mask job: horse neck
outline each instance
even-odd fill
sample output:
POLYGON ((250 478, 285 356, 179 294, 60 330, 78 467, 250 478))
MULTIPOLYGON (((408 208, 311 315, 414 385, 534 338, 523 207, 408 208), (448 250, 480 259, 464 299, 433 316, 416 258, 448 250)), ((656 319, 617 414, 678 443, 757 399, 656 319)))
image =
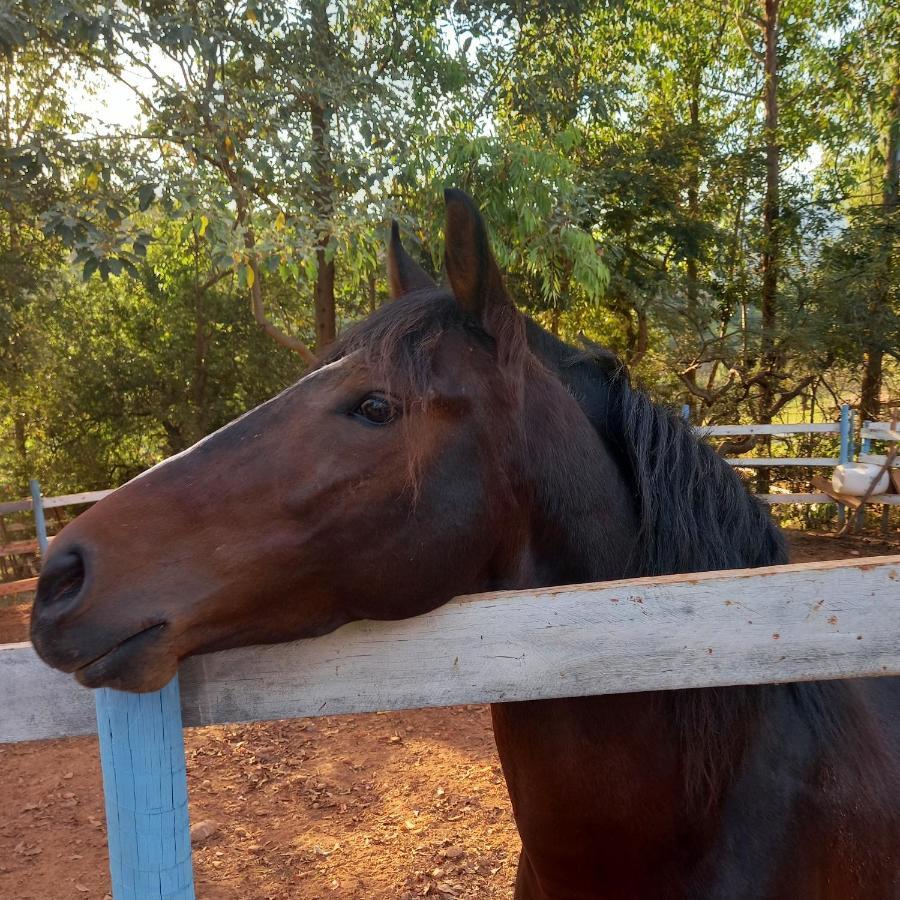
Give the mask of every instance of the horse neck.
POLYGON ((525 460, 520 467, 526 474, 527 488, 524 493, 529 499, 527 552, 528 564, 519 567, 518 586, 527 587, 590 582, 637 575, 639 521, 633 493, 621 468, 566 388, 546 371, 538 367, 526 381, 524 396, 525 422, 524 448, 525 460))

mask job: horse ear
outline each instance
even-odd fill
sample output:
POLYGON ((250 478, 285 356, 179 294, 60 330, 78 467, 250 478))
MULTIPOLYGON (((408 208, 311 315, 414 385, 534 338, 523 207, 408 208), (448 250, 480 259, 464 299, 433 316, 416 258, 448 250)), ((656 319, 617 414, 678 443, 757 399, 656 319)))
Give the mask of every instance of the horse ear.
POLYGON ((501 275, 490 248, 485 223, 473 200, 463 191, 455 189, 445 189, 446 216, 445 237, 445 268, 454 296, 461 307, 475 317, 484 321, 491 306, 502 304, 509 305, 501 275))
POLYGON ((387 265, 390 289, 392 299, 396 299, 416 290, 436 287, 434 280, 413 260, 403 247, 401 242, 399 226, 396 220, 392 220, 391 233, 387 256, 387 265))

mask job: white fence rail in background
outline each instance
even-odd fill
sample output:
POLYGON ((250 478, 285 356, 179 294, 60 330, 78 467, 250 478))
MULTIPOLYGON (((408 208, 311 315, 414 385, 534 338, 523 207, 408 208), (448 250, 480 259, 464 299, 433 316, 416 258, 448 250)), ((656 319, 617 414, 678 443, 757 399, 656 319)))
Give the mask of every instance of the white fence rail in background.
POLYGON ((841 429, 841 423, 796 423, 776 424, 720 425, 699 426, 697 430, 706 435, 717 437, 724 436, 748 436, 752 435, 789 436, 812 433, 821 434, 839 434, 841 429))
MULTIPOLYGON (((839 423, 783 423, 736 425, 712 425, 696 427, 698 434, 704 437, 724 437, 763 436, 786 439, 798 435, 810 434, 821 435, 833 434, 839 436, 839 457, 725 457, 726 461, 734 467, 758 468, 765 467, 823 467, 832 468, 841 463, 849 462, 853 455, 853 412, 847 404, 841 407, 839 423)), ((825 492, 792 493, 788 492, 774 492, 757 495, 760 500, 769 504, 796 504, 805 505, 836 502, 825 492)), ((841 522, 844 516, 843 505, 840 509, 841 522)))
MULTIPOLYGON (((872 454, 872 442, 883 442, 889 446, 900 441, 900 427, 893 422, 867 422, 863 424, 860 432, 861 442, 861 451, 859 455, 860 461, 879 464, 884 464, 887 459, 887 454, 872 454)), ((900 468, 900 461, 896 461, 893 465, 900 468)))
POLYGON ((788 466, 833 467, 838 465, 840 461, 838 458, 824 457, 800 457, 796 458, 774 457, 741 457, 737 458, 725 458, 729 464, 736 467, 779 467, 788 466))
MULTIPOLYGON (((44 509, 68 506, 92 504, 112 493, 114 489, 103 490, 51 497, 43 497, 43 505, 44 509)), ((16 512, 31 511, 35 508, 31 498, 16 501, 0 502, 0 515, 5 515, 16 512)))

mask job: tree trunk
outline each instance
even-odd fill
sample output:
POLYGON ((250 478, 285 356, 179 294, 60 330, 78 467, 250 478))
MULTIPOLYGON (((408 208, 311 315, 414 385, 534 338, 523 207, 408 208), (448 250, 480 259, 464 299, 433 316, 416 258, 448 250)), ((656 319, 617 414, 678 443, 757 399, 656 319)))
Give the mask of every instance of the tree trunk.
POLYGON ((16 451, 16 468, 19 481, 23 484, 27 485, 29 477, 33 477, 29 472, 29 456, 27 442, 27 418, 24 412, 14 413, 14 444, 16 451))
MULTIPOLYGON (((883 349, 881 338, 881 329, 877 326, 889 301, 889 289, 891 282, 891 264, 892 248, 889 243, 886 249, 885 271, 874 289, 872 299, 868 307, 868 344, 864 352, 864 363, 861 390, 860 413, 863 420, 878 420, 880 413, 880 397, 882 385, 883 349)), ((884 180, 882 194, 882 204, 886 242, 892 242, 890 221, 900 205, 900 68, 895 62, 892 73, 893 83, 887 119, 884 180)))
MULTIPOLYGON (((778 17, 780 0, 763 0, 764 10, 763 22, 764 44, 764 83, 766 188, 763 209, 762 285, 761 308, 761 368, 763 376, 759 400, 758 421, 762 424, 771 423, 775 391, 775 376, 778 369, 778 355, 776 349, 776 330, 778 322, 777 296, 780 262, 779 194, 780 178, 780 150, 778 142, 778 17)), ((762 469, 758 472, 756 490, 760 493, 768 493, 770 480, 768 470, 762 469)))
MULTIPOLYGON (((329 253, 329 245, 332 239, 331 224, 334 205, 334 191, 330 150, 331 109, 320 94, 311 104, 310 115, 312 150, 311 164, 314 179, 313 206, 318 221, 319 235, 316 252, 317 272, 315 291, 315 318, 316 348, 318 352, 333 342, 336 336, 335 277, 335 264, 333 252, 329 253)), ((333 38, 327 12, 327 0, 317 0, 312 5, 312 20, 313 32, 317 45, 329 59, 333 57, 333 38)))
MULTIPOLYGON (((693 155, 689 166, 687 196, 689 221, 695 228, 699 220, 699 184, 700 180, 699 167, 699 94, 700 88, 699 69, 692 78, 689 111, 693 155)), ((698 300, 698 262, 696 253, 692 251, 687 254, 686 263, 686 315, 690 328, 697 328, 698 300)), ((697 371, 693 368, 685 375, 692 389, 696 385, 697 371)), ((690 403, 693 398, 690 389, 684 401, 690 403)))
MULTIPOLYGON (((688 201, 688 214, 691 225, 695 228, 699 221, 699 185, 700 181, 699 160, 699 98, 700 84, 698 72, 692 81, 689 109, 693 157, 689 166, 687 197, 688 201)), ((687 308, 689 320, 693 323, 696 319, 698 304, 698 261, 696 252, 689 252, 686 260, 687 282, 686 288, 687 298, 687 308)))
POLYGON ((376 277, 374 270, 368 277, 368 293, 369 313, 371 314, 375 312, 377 308, 376 277))
MULTIPOLYGON (((862 421, 873 421, 878 419, 880 412, 880 397, 882 384, 883 352, 882 348, 873 344, 878 338, 873 335, 872 339, 873 343, 868 346, 864 352, 860 404, 860 415, 862 421)), ((870 307, 869 312, 870 319, 878 312, 870 307)))
POLYGON ((195 231, 194 236, 195 268, 194 291, 194 356, 191 383, 191 401, 194 413, 193 432, 192 436, 196 441, 205 436, 208 428, 207 403, 208 363, 208 330, 205 297, 206 287, 199 283, 198 273, 200 252, 199 247, 199 237, 195 231))

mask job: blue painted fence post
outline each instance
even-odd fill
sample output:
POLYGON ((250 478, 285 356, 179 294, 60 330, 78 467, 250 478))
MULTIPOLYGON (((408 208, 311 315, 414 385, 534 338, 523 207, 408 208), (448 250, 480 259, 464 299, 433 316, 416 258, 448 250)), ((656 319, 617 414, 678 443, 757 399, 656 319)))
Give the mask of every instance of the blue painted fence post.
POLYGON ((686 422, 690 422, 691 412, 691 406, 686 403, 682 405, 681 413, 683 420, 686 422))
MULTIPOLYGON (((871 439, 867 437, 862 439, 861 450, 862 453, 867 454, 871 453, 871 439)), ((867 419, 862 422, 864 428, 867 427, 870 423, 867 419)))
POLYGON ((35 525, 40 552, 42 560, 46 557, 48 546, 48 538, 40 485, 38 479, 30 479, 30 487, 35 525))
POLYGON ((840 414, 840 439, 839 462, 844 464, 850 461, 852 453, 852 428, 851 411, 848 404, 842 404, 840 414))
MULTIPOLYGON (((842 404, 840 412, 840 432, 839 463, 844 464, 850 461, 852 457, 852 443, 853 439, 851 410, 848 404, 842 404)), ((846 511, 844 504, 838 504, 838 521, 841 526, 845 525, 846 511)))
POLYGON ((155 693, 136 694, 104 689, 96 690, 96 705, 105 803, 113 900, 194 900, 185 757, 178 680, 177 676, 165 688, 155 693))

